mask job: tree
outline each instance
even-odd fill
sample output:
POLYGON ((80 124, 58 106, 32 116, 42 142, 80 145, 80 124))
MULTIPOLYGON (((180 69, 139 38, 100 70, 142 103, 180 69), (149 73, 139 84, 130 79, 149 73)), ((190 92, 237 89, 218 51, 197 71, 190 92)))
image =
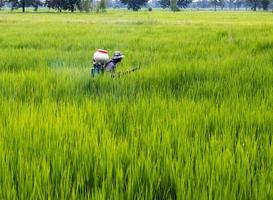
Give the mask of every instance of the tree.
POLYGON ((210 6, 210 4, 209 0, 201 0, 199 1, 195 1, 194 4, 196 4, 197 8, 209 8, 210 6))
POLYGON ((66 0, 65 3, 66 1, 64 8, 64 10, 71 10, 69 11, 74 12, 76 8, 77 7, 75 6, 80 7, 80 5, 81 1, 79 0, 66 0))
POLYGON ((269 4, 271 3, 270 0, 261 0, 261 3, 263 10, 268 10, 269 4))
POLYGON ((234 5, 235 1, 236 0, 228 0, 228 3, 227 1, 230 11, 234 5))
POLYGON ((234 3, 234 10, 239 9, 240 9, 240 7, 244 4, 244 0, 235 0, 234 3))
POLYGON ((5 4, 4 0, 0 0, 0 11, 3 6, 4 8, 4 2, 5 4))
POLYGON ((247 0, 247 4, 250 6, 253 11, 256 11, 258 6, 260 2, 260 0, 247 0))
POLYGON ((49 8, 57 9, 59 12, 62 12, 65 2, 65 0, 46 0, 45 5, 49 8))
POLYGON ((10 0, 7 2, 11 3, 11 8, 14 9, 22 8, 22 12, 25 12, 25 8, 31 6, 32 8, 33 6, 36 11, 40 5, 41 7, 42 3, 40 0, 10 0))
POLYGON ((89 0, 81 0, 80 8, 79 6, 80 11, 90 12, 90 11, 92 8, 91 1, 89 0))
POLYGON ((214 11, 218 10, 217 9, 217 6, 219 6, 223 9, 225 3, 224 0, 211 0, 210 2, 214 7, 214 11))
POLYGON ((100 0, 100 2, 99 3, 96 11, 99 12, 100 11, 105 12, 106 10, 106 0, 100 0))
POLYGON ((76 8, 76 7, 81 8, 81 0, 47 0, 46 3, 47 7, 51 8, 56 9, 60 12, 63 10, 68 10, 72 12, 74 12, 76 8))
POLYGON ((176 12, 174 11, 179 11, 179 8, 177 6, 177 0, 170 0, 170 7, 171 11, 176 12))
POLYGON ((127 5, 128 10, 129 9, 132 9, 133 11, 137 11, 142 8, 140 7, 144 5, 149 1, 147 0, 121 0, 122 3, 126 5, 127 5))
POLYGON ((222 11, 225 6, 225 0, 221 0, 217 1, 220 2, 217 4, 221 7, 222 11))
POLYGON ((170 0, 160 0, 159 3, 163 9, 171 7, 170 6, 170 0))
POLYGON ((111 0, 113 1, 108 1, 108 3, 112 2, 112 7, 115 8, 120 8, 124 7, 124 4, 120 1, 122 0, 111 0))
POLYGON ((191 2, 192 4, 192 0, 181 0, 175 1, 177 0, 173 1, 175 0, 160 0, 159 2, 162 8, 168 8, 170 7, 172 11, 176 11, 180 10, 177 8, 186 8, 191 2), (172 2, 172 7, 171 5, 172 2))
POLYGON ((180 8, 184 8, 188 7, 189 4, 192 3, 192 0, 178 0, 177 2, 177 6, 180 8))

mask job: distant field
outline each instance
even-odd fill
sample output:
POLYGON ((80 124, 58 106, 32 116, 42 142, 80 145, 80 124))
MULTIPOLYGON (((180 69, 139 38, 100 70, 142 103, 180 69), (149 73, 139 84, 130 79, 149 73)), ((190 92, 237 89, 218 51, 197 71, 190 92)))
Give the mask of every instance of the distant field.
POLYGON ((272 142, 273 126, 273 13, 235 12, 143 12, 111 11, 103 14, 60 13, 14 13, 0 12, 0 199, 81 199, 85 198, 106 199, 273 199, 273 146, 272 142), (140 66, 142 70, 121 78, 113 78, 105 76, 94 79, 90 77, 91 58, 94 51, 99 48, 108 49, 112 54, 114 50, 120 50, 127 56, 117 70, 124 71, 133 66, 140 66))

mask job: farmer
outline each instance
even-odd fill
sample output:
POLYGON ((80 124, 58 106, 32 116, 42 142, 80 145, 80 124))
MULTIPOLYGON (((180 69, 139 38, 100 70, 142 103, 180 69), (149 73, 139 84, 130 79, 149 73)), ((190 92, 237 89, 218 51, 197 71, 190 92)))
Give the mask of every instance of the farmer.
POLYGON ((105 67, 105 71, 109 72, 113 74, 115 73, 115 69, 117 64, 122 61, 122 60, 124 57, 120 51, 115 51, 113 56, 111 60, 107 63, 105 67))

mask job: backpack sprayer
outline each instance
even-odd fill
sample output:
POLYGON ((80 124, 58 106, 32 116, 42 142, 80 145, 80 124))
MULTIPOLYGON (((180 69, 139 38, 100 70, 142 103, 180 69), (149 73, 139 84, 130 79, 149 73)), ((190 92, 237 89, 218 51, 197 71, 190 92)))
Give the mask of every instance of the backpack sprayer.
POLYGON ((104 72, 105 66, 109 61, 109 58, 108 51, 100 49, 99 49, 94 53, 93 58, 93 68, 91 70, 91 75, 94 76, 101 74, 105 73, 104 72))
POLYGON ((107 50, 99 49, 94 53, 93 58, 93 67, 91 70, 91 74, 93 77, 104 73, 104 71, 112 72, 111 73, 111 77, 119 77, 125 75, 126 75, 139 69, 141 68, 139 67, 135 67, 127 71, 123 72, 119 72, 115 73, 115 68, 117 63, 121 61, 124 56, 118 51, 115 52, 113 57, 111 61, 109 58, 108 52, 107 50))

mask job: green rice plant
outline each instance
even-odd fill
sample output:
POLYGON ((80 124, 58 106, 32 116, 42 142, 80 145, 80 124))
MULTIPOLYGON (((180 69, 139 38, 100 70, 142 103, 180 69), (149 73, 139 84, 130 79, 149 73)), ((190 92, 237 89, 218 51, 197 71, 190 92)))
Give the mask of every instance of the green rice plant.
POLYGON ((120 10, 100 14, 92 13, 57 14, 51 13, 16 13, 0 12, 0 191, 0 199, 271 199, 273 195, 272 185, 273 155, 272 135, 273 127, 273 68, 272 45, 273 23, 271 13, 229 12, 181 12, 175 13, 159 11, 147 12, 131 12, 120 10), (95 78, 90 77, 91 60, 93 52, 99 48, 108 49, 111 53, 115 50, 121 50, 126 56, 123 62, 118 67, 118 71, 124 71, 134 66, 140 66, 140 70, 127 76, 116 78, 106 75, 95 78))

